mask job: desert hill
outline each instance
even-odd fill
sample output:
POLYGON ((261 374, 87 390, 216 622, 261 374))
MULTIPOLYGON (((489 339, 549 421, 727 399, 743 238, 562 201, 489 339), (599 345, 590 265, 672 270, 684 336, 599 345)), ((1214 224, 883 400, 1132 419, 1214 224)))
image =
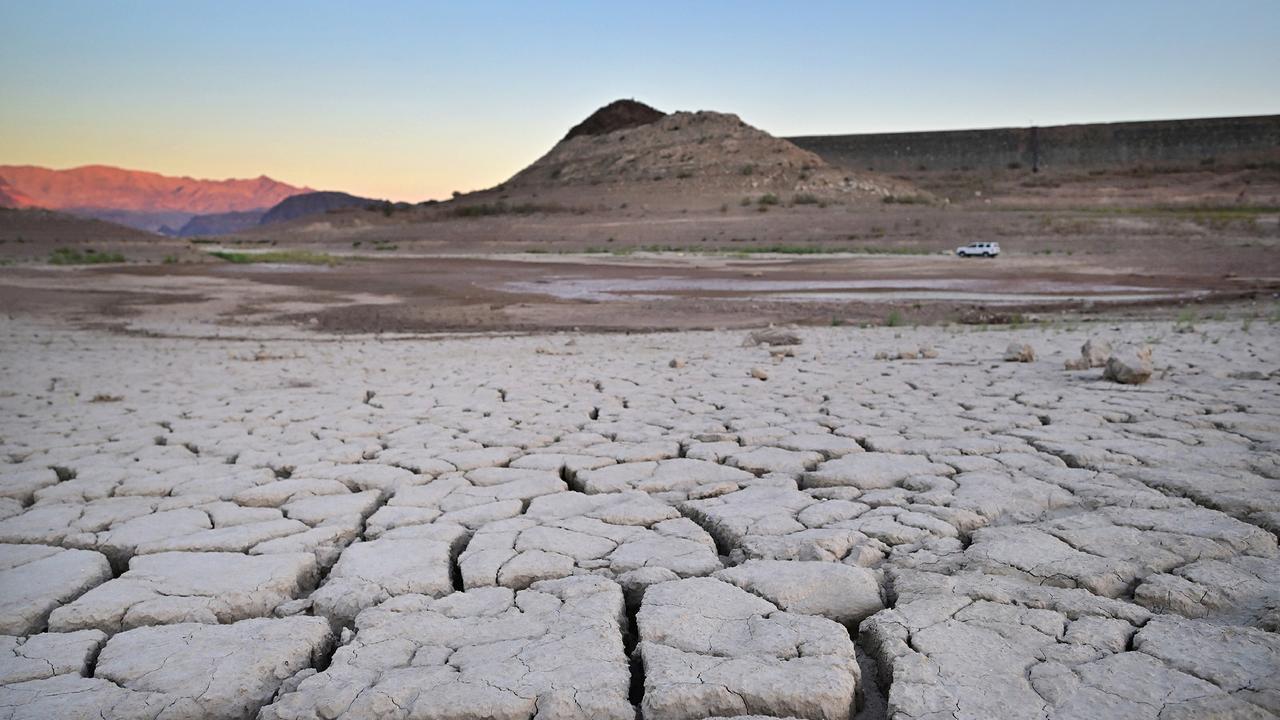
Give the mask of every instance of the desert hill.
POLYGON ((82 255, 118 253, 131 262, 160 262, 166 256, 190 259, 199 257, 200 253, 189 250, 181 243, 140 230, 96 219, 33 207, 18 209, 0 207, 0 259, 0 266, 16 262, 50 262, 57 259, 55 252, 67 252, 82 255))
POLYGON ((889 195, 914 195, 918 191, 908 183, 883 176, 835 168, 815 154, 745 123, 737 115, 707 111, 664 113, 641 103, 624 99, 603 107, 574 128, 546 154, 495 189, 462 197, 462 202, 498 198, 516 202, 559 202, 565 204, 635 202, 693 208, 714 206, 771 193, 786 202, 797 196, 807 201, 855 202, 861 200, 880 200, 889 195))
POLYGON ((334 191, 322 191, 302 194, 285 199, 266 212, 260 220, 259 225, 269 225, 284 222, 314 214, 325 213, 335 210, 357 207, 363 207, 380 204, 382 201, 334 191))
POLYGON ((178 237, 203 237, 230 234, 256 227, 260 222, 265 211, 261 209, 197 215, 192 217, 174 231, 161 230, 163 234, 172 235, 178 237))
POLYGON ((10 184, 2 177, 0 177, 0 208, 22 208, 33 207, 35 204, 32 199, 10 184))
POLYGON ((643 103, 634 100, 626 99, 615 101, 597 110, 580 123, 572 127, 563 139, 567 140, 584 135, 594 136, 653 123, 665 117, 665 113, 643 103))
POLYGON ((0 203, 10 207, 39 207, 103 219, 151 231, 160 231, 163 227, 178 228, 195 215, 264 210, 293 195, 311 191, 263 176, 252 179, 205 180, 97 165, 92 165, 64 170, 56 170, 33 166, 0 166, 0 176, 6 184, 0 203))
POLYGON ((175 231, 164 233, 182 237, 205 237, 231 234, 251 230, 258 227, 279 224, 310 215, 328 213, 336 210, 380 205, 382 201, 334 191, 303 192, 286 198, 270 208, 245 211, 199 215, 193 217, 175 231))

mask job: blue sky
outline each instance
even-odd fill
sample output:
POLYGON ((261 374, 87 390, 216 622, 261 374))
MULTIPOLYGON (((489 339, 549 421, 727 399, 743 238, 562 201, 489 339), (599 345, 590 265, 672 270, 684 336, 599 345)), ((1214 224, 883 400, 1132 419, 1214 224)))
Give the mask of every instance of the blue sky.
POLYGON ((618 97, 635 97, 665 110, 710 109, 732 112, 778 135, 937 129, 1280 113, 1280 1, 1114 2, 483 2, 449 4, 402 2, 74 1, 0 2, 0 164, 26 163, 60 167, 97 163, 204 177, 269 175, 292 183, 414 201, 496 184, 536 158, 593 109, 618 97))

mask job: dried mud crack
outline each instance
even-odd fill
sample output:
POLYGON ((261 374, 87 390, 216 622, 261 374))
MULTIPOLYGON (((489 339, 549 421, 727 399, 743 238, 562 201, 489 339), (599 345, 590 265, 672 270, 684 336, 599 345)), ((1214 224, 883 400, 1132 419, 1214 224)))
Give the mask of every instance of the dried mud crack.
POLYGON ((781 718, 1250 718, 1280 715, 1280 386, 1280 334, 1272 324, 1201 323, 1194 335, 1160 322, 1127 322, 1090 329, 802 328, 799 345, 745 347, 738 331, 634 335, 540 334, 383 342, 358 336, 243 340, 131 336, 9 318, 0 327, 0 717, 191 718, 781 718), (1155 374, 1142 386, 1103 382, 1100 369, 1064 371, 1087 339, 1154 344, 1155 374), (1003 362, 1009 343, 1033 345, 1035 361, 1003 362))

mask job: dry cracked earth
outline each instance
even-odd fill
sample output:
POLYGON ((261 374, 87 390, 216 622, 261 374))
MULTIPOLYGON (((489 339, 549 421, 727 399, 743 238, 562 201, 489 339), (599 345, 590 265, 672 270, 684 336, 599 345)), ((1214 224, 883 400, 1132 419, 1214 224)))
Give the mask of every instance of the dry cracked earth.
POLYGON ((806 329, 791 351, 742 345, 741 332, 382 340, 331 336, 255 341, 131 337, 11 319, 0 324, 0 644, 0 718, 354 718, 811 718, 1260 718, 1280 715, 1280 327, 1209 322, 1188 333, 1155 323, 990 331, 944 329, 806 329), (1145 386, 1104 382, 1100 370, 1063 370, 1087 338, 1153 343, 1156 374, 1145 386), (1031 343, 1040 357, 1029 363, 1000 360, 1009 341, 1031 343), (875 360, 924 343, 937 351, 929 359, 875 360))

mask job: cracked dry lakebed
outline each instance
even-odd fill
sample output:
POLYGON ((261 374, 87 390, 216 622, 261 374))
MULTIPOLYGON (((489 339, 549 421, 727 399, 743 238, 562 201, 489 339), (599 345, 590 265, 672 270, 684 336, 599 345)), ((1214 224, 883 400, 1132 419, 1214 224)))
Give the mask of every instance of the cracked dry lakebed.
POLYGON ((686 720, 757 717, 817 720, 1268 718, 1280 712, 1280 324, 1130 321, 1009 328, 803 328, 795 346, 744 345, 742 332, 440 336, 284 335, 251 340, 133 335, 10 316, 0 332, 0 719, 524 720, 532 719, 686 720), (1113 382, 1079 348, 1151 346, 1151 379, 1139 385, 1113 382))

